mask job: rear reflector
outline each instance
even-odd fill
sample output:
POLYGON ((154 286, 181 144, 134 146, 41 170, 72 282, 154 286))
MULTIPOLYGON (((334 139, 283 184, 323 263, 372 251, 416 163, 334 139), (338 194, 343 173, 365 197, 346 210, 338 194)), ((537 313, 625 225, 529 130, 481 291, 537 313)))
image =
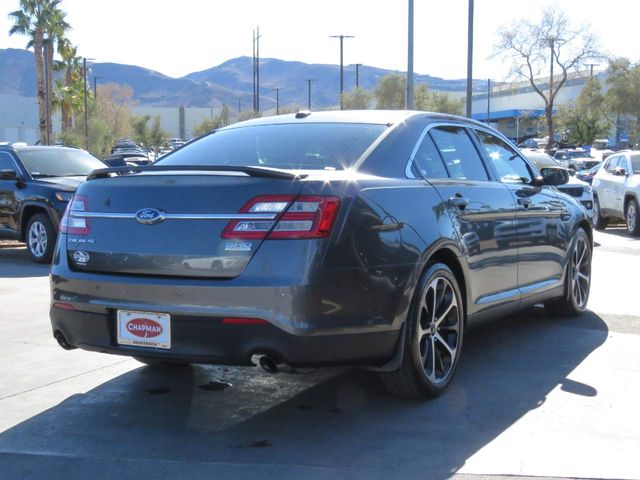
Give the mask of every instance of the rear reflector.
POLYGON ((60 232, 63 233, 75 235, 87 235, 90 231, 88 220, 85 218, 80 218, 70 215, 75 212, 84 212, 88 210, 87 196, 81 195, 75 195, 71 201, 68 204, 60 223, 60 232))
POLYGON ((264 195, 255 197, 242 207, 240 213, 274 213, 278 215, 275 220, 234 220, 229 223, 222 234, 222 238, 245 239, 304 239, 328 237, 333 226, 340 204, 339 197, 323 196, 264 195))
POLYGON ((256 318, 251 318, 229 317, 225 317, 223 320, 223 324, 232 325, 250 325, 267 324, 268 322, 262 319, 256 318))
POLYGON ((73 305, 66 303, 57 302, 53 304, 53 308, 70 311, 75 311, 75 309, 73 305))

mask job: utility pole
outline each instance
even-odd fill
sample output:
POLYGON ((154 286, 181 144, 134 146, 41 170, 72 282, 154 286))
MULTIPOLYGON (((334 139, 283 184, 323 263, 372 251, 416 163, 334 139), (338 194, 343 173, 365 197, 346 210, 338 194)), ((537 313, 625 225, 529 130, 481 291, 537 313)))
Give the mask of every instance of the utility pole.
POLYGON ((340 108, 342 111, 344 106, 343 103, 344 79, 344 76, 343 72, 344 68, 343 59, 343 43, 345 38, 355 38, 354 36, 346 35, 331 35, 330 38, 339 38, 340 42, 340 108))
POLYGON ((315 79, 306 79, 306 81, 308 85, 308 110, 311 111, 311 82, 315 81, 315 79))
POLYGON ((256 29, 256 112, 260 112, 260 55, 259 51, 260 45, 260 38, 261 36, 259 32, 259 25, 256 29))
POLYGON ((239 97, 238 100, 238 119, 240 119, 241 113, 241 97, 239 97))
POLYGON ((414 30, 414 0, 408 0, 408 56, 407 79, 406 109, 411 110, 414 108, 414 79, 413 81, 414 74, 413 70, 414 30))
POLYGON ((88 126, 88 110, 87 87, 87 72, 86 63, 87 59, 83 57, 83 71, 84 93, 84 122, 85 146, 84 144, 85 150, 88 150, 89 143, 88 126))
POLYGON ((282 88, 275 88, 276 96, 276 116, 279 115, 279 93, 282 88))
POLYGON ((466 97, 466 116, 470 118, 472 114, 472 86, 473 64, 473 34, 474 12, 474 0, 468 0, 468 41, 467 64, 467 74, 466 97))
POLYGON ((491 79, 488 79, 487 92, 487 124, 491 123, 490 122, 490 115, 491 109, 490 111, 491 93, 491 79))
POLYGON ((94 98, 94 100, 97 100, 97 79, 102 78, 104 78, 100 76, 94 76, 93 79, 94 98))
POLYGON ((45 81, 45 118, 46 136, 45 134, 46 145, 50 145, 50 103, 49 80, 49 66, 47 50, 48 41, 45 45, 44 65, 45 81))
POLYGON ((256 39, 255 28, 252 32, 252 91, 253 107, 254 113, 257 109, 256 106, 256 39))
POLYGON ((359 63, 356 63, 355 65, 356 75, 356 79, 355 77, 356 83, 356 88, 359 88, 359 67, 363 65, 359 63))
POLYGON ((590 76, 593 77, 593 70, 594 66, 596 66, 599 64, 595 64, 591 63, 592 64, 586 64, 586 66, 590 67, 590 76))

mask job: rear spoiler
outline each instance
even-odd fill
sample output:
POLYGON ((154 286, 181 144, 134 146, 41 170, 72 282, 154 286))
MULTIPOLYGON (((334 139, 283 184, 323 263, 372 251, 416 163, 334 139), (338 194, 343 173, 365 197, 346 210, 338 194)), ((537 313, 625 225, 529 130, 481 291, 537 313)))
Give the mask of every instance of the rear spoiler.
POLYGON ((258 177, 279 179, 298 180, 306 177, 308 175, 294 173, 282 170, 260 167, 244 166, 222 165, 150 165, 148 166, 132 166, 97 169, 93 171, 88 175, 86 180, 89 181, 94 179, 107 178, 113 175, 130 175, 145 172, 173 172, 185 171, 202 172, 212 171, 219 172, 241 172, 253 177, 258 177))

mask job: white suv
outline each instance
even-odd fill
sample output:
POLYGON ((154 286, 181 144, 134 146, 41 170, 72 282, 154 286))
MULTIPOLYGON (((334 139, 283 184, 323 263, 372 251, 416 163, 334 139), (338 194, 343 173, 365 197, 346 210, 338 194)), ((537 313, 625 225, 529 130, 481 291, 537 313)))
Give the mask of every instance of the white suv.
POLYGON ((632 235, 640 235, 640 210, 639 206, 640 192, 640 151, 622 151, 610 156, 605 161, 603 166, 594 177, 592 184, 594 195, 595 224, 597 229, 605 229, 610 218, 625 219, 628 232, 632 235))

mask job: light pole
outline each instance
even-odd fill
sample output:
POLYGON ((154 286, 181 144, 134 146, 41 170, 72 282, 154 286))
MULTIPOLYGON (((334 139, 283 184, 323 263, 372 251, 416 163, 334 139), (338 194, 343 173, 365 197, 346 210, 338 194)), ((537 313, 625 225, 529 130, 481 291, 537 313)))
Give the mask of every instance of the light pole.
POLYGON ((356 84, 356 88, 359 88, 359 67, 363 65, 359 63, 357 63, 355 64, 355 68, 356 78, 355 76, 356 84))
POLYGON ((276 116, 279 115, 279 93, 282 88, 274 88, 274 89, 276 93, 276 116))
POLYGON ((470 118, 472 114, 472 86, 473 64, 473 34, 474 0, 468 0, 468 41, 467 64, 467 74, 466 97, 466 116, 470 118))
POLYGON ((84 95, 84 120, 85 146, 85 150, 88 150, 89 143, 88 122, 88 103, 87 80, 87 60, 96 60, 93 58, 89 58, 83 57, 83 73, 84 95))
POLYGON ((315 79, 306 79, 306 81, 308 85, 308 110, 311 111, 311 82, 315 81, 315 79))
POLYGON ((101 76, 94 76, 93 79, 94 98, 94 100, 97 100, 97 79, 104 78, 101 76))
POLYGON ((354 36, 346 35, 331 35, 330 38, 339 38, 340 42, 340 108, 342 111, 343 107, 343 100, 344 80, 343 71, 344 67, 343 60, 343 44, 345 38, 355 38, 354 36))
POLYGON ((414 28, 413 30, 414 22, 414 0, 408 0, 408 56, 407 79, 406 109, 411 110, 414 108, 414 83, 413 76, 414 78, 413 65, 413 38, 414 28))
POLYGON ((487 124, 491 123, 490 122, 490 115, 491 109, 490 111, 491 93, 491 79, 488 79, 487 92, 487 124))

